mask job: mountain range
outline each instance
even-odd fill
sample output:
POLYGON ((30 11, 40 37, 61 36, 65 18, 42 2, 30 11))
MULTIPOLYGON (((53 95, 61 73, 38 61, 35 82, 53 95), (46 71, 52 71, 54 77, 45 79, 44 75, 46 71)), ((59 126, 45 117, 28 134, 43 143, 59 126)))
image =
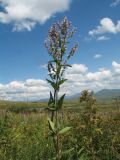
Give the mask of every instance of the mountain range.
MULTIPOLYGON (((103 89, 97 92, 95 92, 94 96, 95 96, 97 100, 108 100, 113 98, 120 97, 120 89, 103 89)), ((77 93, 77 94, 67 97, 66 99, 70 100, 77 99, 80 97, 81 93, 77 93)))
MULTIPOLYGON (((94 93, 94 95, 97 100, 111 100, 113 98, 120 97, 120 89, 103 89, 99 91, 94 93)), ((66 96, 66 98, 64 99, 72 101, 73 100, 78 100, 80 97, 81 93, 76 93, 78 94, 75 94, 71 96, 66 96)), ((47 99, 41 99, 36 102, 47 102, 49 98, 45 98, 47 99)))

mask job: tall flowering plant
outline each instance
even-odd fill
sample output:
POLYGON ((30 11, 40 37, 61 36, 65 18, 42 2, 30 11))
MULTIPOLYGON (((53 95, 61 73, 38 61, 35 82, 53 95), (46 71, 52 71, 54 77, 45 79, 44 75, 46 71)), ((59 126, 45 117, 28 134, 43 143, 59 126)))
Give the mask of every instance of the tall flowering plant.
POLYGON ((56 160, 60 160, 61 155, 60 142, 60 136, 68 131, 72 127, 66 127, 62 129, 60 128, 59 119, 59 112, 62 108, 63 103, 65 96, 65 94, 63 94, 60 98, 59 95, 60 87, 67 79, 64 78, 64 73, 67 67, 71 67, 68 63, 68 61, 74 54, 78 46, 78 44, 75 44, 69 52, 67 54, 67 45, 70 43, 69 40, 73 36, 76 31, 76 29, 72 27, 71 21, 70 23, 67 18, 68 17, 64 17, 64 19, 60 22, 58 22, 52 25, 52 27, 50 28, 48 36, 45 42, 45 47, 46 47, 48 52, 51 59, 48 62, 48 72, 50 79, 46 79, 48 83, 52 86, 53 90, 53 94, 51 91, 50 94, 50 98, 48 104, 48 108, 47 108, 51 113, 51 118, 48 119, 50 131, 53 138, 53 140, 56 152, 56 160))

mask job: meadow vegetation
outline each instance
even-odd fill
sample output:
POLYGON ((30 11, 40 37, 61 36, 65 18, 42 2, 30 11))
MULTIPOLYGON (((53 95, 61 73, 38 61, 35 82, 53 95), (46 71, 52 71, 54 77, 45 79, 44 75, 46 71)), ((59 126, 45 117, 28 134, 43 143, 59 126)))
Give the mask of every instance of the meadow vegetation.
MULTIPOLYGON (((120 158, 120 113, 115 106, 111 104, 111 107, 109 111, 109 102, 104 103, 102 102, 96 104, 95 108, 91 109, 86 107, 85 104, 81 104, 78 100, 71 102, 64 102, 63 106, 64 110, 60 111, 59 121, 62 122, 62 127, 71 126, 71 130, 61 137, 61 145, 62 151, 68 151, 63 153, 61 159, 64 160, 119 160, 120 158), (73 109, 71 107, 73 103, 73 109)), ((55 156, 55 150, 53 142, 50 136, 50 132, 48 124, 48 117, 50 114, 48 111, 41 109, 42 104, 44 108, 48 103, 38 103, 32 104, 34 103, 27 103, 24 111, 23 108, 20 111, 20 102, 16 103, 16 105, 13 105, 13 110, 11 110, 11 106, 12 102, 6 102, 6 109, 0 108, 0 159, 3 160, 52 160, 55 156), (35 104, 39 108, 35 111, 31 111, 32 107, 35 108, 35 104), (14 112, 14 108, 17 111, 18 108, 18 112, 14 112)), ((3 102, 1 102, 2 107, 3 102)), ((23 105, 21 102, 21 106, 26 104, 23 105)))

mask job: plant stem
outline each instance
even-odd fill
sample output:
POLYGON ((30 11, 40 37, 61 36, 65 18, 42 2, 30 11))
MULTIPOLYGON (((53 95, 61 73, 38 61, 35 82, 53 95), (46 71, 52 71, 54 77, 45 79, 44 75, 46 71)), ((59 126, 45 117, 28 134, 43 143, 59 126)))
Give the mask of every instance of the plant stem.
POLYGON ((56 135, 56 160, 60 160, 60 154, 59 141, 59 134, 58 121, 58 111, 56 111, 56 126, 57 130, 56 135))
MULTIPOLYGON (((59 142, 59 132, 58 119, 58 108, 57 110, 58 106, 58 92, 60 91, 56 90, 55 93, 55 99, 56 113, 56 160, 60 160, 60 155, 59 142)), ((58 75, 56 78, 56 83, 58 86, 58 75)))

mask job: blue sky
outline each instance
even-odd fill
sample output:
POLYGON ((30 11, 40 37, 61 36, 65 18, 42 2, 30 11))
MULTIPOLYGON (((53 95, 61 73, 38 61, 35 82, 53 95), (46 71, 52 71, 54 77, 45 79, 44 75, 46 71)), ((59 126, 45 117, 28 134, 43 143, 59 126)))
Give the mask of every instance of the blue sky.
POLYGON ((66 77, 71 78, 63 88, 64 91, 68 92, 68 94, 79 92, 81 90, 85 88, 89 88, 89 84, 95 91, 99 86, 99 89, 108 88, 118 88, 118 84, 113 83, 120 80, 120 9, 120 0, 60 0, 51 0, 51 2, 47 0, 44 2, 41 0, 8 0, 0 0, 0 87, 2 95, 8 97, 7 93, 13 90, 16 94, 9 93, 10 99, 14 99, 25 96, 26 90, 27 87, 27 92, 31 91, 31 96, 32 98, 35 91, 41 92, 41 95, 37 94, 36 97, 44 97, 44 92, 46 92, 49 88, 45 81, 47 74, 47 70, 43 67, 47 62, 49 58, 46 50, 44 46, 44 41, 47 35, 48 30, 53 23, 61 19, 66 15, 70 21, 72 21, 73 26, 77 27, 77 32, 72 41, 79 42, 79 48, 77 52, 73 58, 70 62, 73 66, 73 70, 79 70, 73 77, 73 71, 68 70, 66 77), (94 81, 96 83, 96 87, 90 84, 94 81), (16 95, 19 90, 21 91, 21 95, 16 95), (72 81, 76 75, 77 81, 72 81), (69 86, 71 86, 71 90, 68 91, 69 86), (79 86, 79 90, 75 88, 79 86), (27 82, 31 83, 28 86, 27 82), (84 80, 84 85, 82 80, 82 79, 84 80))

